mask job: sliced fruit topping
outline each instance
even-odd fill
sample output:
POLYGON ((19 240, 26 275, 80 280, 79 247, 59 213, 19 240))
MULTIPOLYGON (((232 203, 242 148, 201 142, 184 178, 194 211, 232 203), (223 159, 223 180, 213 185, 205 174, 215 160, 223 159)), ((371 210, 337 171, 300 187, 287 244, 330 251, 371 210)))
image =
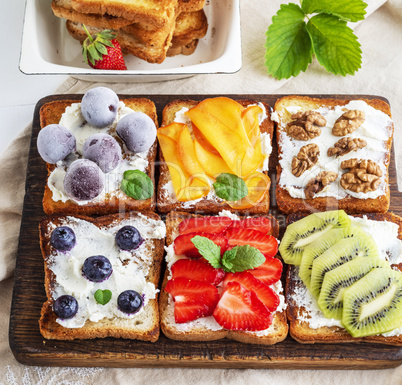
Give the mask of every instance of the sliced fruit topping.
POLYGON ((207 262, 202 260, 180 259, 174 263, 171 267, 172 279, 181 278, 185 278, 199 281, 203 281, 214 285, 218 285, 225 278, 225 273, 223 269, 218 269, 214 268, 207 262))
POLYGON ((213 315, 218 324, 226 329, 233 330, 245 330, 252 331, 265 330, 271 325, 273 318, 271 314, 255 293, 246 289, 240 284, 237 282, 228 282, 217 305, 213 313, 213 315))
POLYGON ((246 218, 238 220, 235 220, 231 223, 230 228, 245 228, 259 231, 265 234, 268 234, 272 235, 271 232, 272 228, 271 221, 266 217, 249 217, 251 218, 246 218))
POLYGON ((196 236, 201 236, 209 239, 218 246, 220 247, 222 253, 226 250, 227 246, 227 238, 223 235, 218 234, 200 233, 187 233, 179 236, 175 238, 174 243, 174 250, 176 255, 181 255, 183 254, 190 258, 201 258, 202 256, 199 251, 191 240, 196 236))
POLYGON ((283 266, 282 262, 278 258, 272 257, 266 257, 266 261, 258 267, 254 269, 246 270, 250 273, 256 278, 263 282, 265 284, 269 286, 275 283, 280 279, 282 274, 283 266))
POLYGON ((270 312, 272 312, 276 310, 280 302, 278 295, 268 286, 255 277, 250 273, 246 271, 242 272, 234 273, 228 273, 225 278, 223 284, 224 290, 229 282, 237 282, 241 284, 244 288, 255 293, 257 296, 270 312))
POLYGON ((270 235, 266 235, 259 231, 251 229, 239 228, 229 228, 224 233, 228 240, 228 249, 229 249, 235 246, 248 245, 257 249, 265 256, 275 256, 277 252, 278 248, 278 243, 276 238, 270 235))
POLYGON ((179 225, 179 235, 190 233, 199 232, 207 233, 216 234, 222 233, 224 231, 232 224, 233 220, 228 217, 213 216, 209 217, 195 217, 186 219, 182 221, 179 225))
POLYGON ((175 321, 178 323, 183 323, 197 319, 201 317, 213 315, 212 314, 219 300, 219 294, 217 288, 213 285, 206 282, 192 280, 185 278, 177 278, 169 281, 164 289, 173 296, 175 304, 174 309, 175 321))

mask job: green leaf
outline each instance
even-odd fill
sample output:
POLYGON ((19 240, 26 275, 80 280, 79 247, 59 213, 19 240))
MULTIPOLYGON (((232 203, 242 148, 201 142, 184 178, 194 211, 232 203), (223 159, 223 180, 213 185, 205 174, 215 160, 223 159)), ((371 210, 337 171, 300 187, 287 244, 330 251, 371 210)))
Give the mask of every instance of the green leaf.
POLYGON ((349 21, 355 22, 360 20, 364 20, 367 4, 361 0, 303 0, 302 5, 302 9, 306 14, 319 13, 326 13, 337 16, 342 19, 349 21))
POLYGON ((272 23, 269 27, 266 33, 266 41, 265 46, 266 50, 265 57, 265 64, 269 73, 278 79, 287 78, 298 75, 301 71, 305 71, 312 60, 312 46, 310 38, 306 28, 305 15, 301 8, 297 4, 289 3, 291 4, 282 5, 277 13, 272 19, 272 23))
POLYGON ((197 235, 192 238, 191 241, 195 246, 202 256, 210 263, 212 267, 217 268, 221 268, 221 255, 220 251, 221 251, 220 247, 216 245, 213 241, 205 237, 199 236, 197 235))
POLYGON ((143 172, 139 170, 126 170, 123 175, 123 179, 120 187, 123 192, 127 195, 137 200, 141 200, 151 198, 154 192, 154 187, 151 179, 143 172))
POLYGON ((108 289, 104 290, 99 289, 94 293, 94 297, 98 304, 104 305, 108 303, 111 299, 112 295, 112 292, 109 290, 108 289))
POLYGON ((228 272, 239 272, 255 268, 259 266, 265 262, 265 258, 263 254, 257 249, 248 245, 242 246, 236 246, 230 250, 227 250, 224 254, 222 260, 223 269, 228 272))
POLYGON ((216 181, 213 185, 217 196, 225 200, 230 201, 236 201, 241 199, 248 195, 248 189, 246 183, 242 179, 235 175, 227 173, 221 173, 216 179, 216 181))
POLYGON ((356 37, 351 29, 347 26, 345 21, 339 19, 335 16, 324 14, 320 14, 311 18, 307 25, 307 28, 312 40, 314 52, 320 64, 324 66, 327 71, 344 76, 347 74, 354 74, 361 66, 361 49, 356 37))

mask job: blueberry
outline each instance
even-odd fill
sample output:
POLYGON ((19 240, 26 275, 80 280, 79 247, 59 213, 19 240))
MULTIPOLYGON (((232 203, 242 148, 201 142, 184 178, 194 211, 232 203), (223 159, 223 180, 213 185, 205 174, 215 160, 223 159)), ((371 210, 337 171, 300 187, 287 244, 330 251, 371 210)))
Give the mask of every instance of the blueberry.
POLYGON ((147 114, 140 112, 134 112, 125 116, 117 122, 116 131, 117 133, 124 142, 129 150, 135 153, 144 152, 150 148, 156 139, 156 127, 154 122, 147 114))
POLYGON ((92 256, 87 258, 84 262, 82 269, 83 275, 89 280, 93 282, 101 282, 109 278, 113 271, 113 269, 109 259, 101 255, 92 256))
POLYGON ((118 110, 119 99, 115 92, 108 88, 104 87, 96 87, 86 92, 81 101, 81 112, 86 121, 93 126, 100 128, 110 125, 116 118, 118 110))
POLYGON ((48 163, 55 164, 59 161, 63 160, 68 155, 76 149, 76 140, 73 134, 66 128, 57 124, 51 124, 40 130, 37 140, 37 148, 40 155, 43 160, 48 163))
POLYGON ((79 159, 70 164, 64 179, 64 188, 68 196, 79 201, 91 200, 99 195, 102 191, 104 187, 104 182, 105 176, 101 169, 92 161, 85 159, 79 159))
POLYGON ((136 312, 140 309, 143 304, 143 299, 141 295, 137 292, 133 290, 126 290, 119 294, 117 301, 118 307, 122 312, 130 314, 136 312))
POLYGON ((124 250, 130 250, 138 248, 142 244, 143 240, 138 230, 132 226, 128 225, 119 229, 116 235, 116 242, 119 247, 124 250))
POLYGON ((53 305, 53 309, 58 318, 65 319, 69 319, 73 317, 77 313, 78 309, 78 304, 77 300, 73 297, 69 295, 62 295, 56 299, 53 305))
POLYGON ((99 133, 89 137, 85 142, 83 148, 83 157, 92 161, 96 163, 101 169, 104 173, 108 173, 116 168, 122 159, 122 155, 121 148, 117 141, 111 136, 107 134, 99 133))
POLYGON ((74 231, 70 227, 66 226, 60 226, 53 230, 51 235, 50 242, 55 249, 59 251, 67 251, 71 250, 74 246, 76 242, 76 237, 74 231))

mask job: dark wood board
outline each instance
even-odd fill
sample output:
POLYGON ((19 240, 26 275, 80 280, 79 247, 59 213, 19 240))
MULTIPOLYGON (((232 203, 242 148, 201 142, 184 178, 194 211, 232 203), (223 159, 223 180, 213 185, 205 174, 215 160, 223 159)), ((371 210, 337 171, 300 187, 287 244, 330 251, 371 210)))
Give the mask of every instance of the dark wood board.
MULTIPOLYGON (((329 344, 305 345, 295 342, 289 335, 285 341, 272 346, 245 344, 229 340, 222 340, 210 342, 181 342, 169 340, 162 335, 156 343, 111 338, 90 340, 66 341, 44 340, 39 331, 38 322, 42 305, 45 300, 43 261, 39 245, 38 223, 44 215, 41 204, 46 178, 46 167, 36 151, 36 140, 40 128, 39 119, 39 109, 44 103, 55 100, 68 99, 80 100, 83 95, 54 95, 41 99, 35 108, 26 182, 26 189, 15 273, 15 280, 10 320, 9 339, 11 350, 18 361, 24 364, 46 366, 93 366, 116 367, 186 367, 209 368, 271 368, 294 369, 378 369, 396 367, 402 364, 402 348, 377 344, 329 344)), ((390 211, 402 216, 402 195, 397 191, 395 160, 392 153, 390 169, 391 201, 390 211)), ((193 99, 198 100, 218 95, 135 95, 148 97, 156 103, 159 117, 165 104, 174 99, 193 99)), ((283 95, 226 95, 235 99, 255 99, 273 106, 276 100, 283 95)), ((364 98, 368 99, 377 98, 385 100, 385 98, 365 95, 309 95, 320 97, 332 97, 342 99, 364 98)), ((270 164, 270 175, 274 186, 276 181, 274 167, 277 160, 275 145, 270 164)), ((279 218, 279 223, 284 225, 285 217, 277 211, 274 198, 271 212, 279 218)), ((134 95, 118 95, 123 98, 134 95)))

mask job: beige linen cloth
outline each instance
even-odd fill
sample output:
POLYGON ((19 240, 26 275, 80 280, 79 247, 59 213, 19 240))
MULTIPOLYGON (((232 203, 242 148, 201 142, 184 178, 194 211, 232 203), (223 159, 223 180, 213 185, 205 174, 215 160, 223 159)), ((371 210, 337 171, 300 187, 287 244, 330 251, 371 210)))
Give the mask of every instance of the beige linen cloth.
MULTIPOLYGON (((196 93, 227 94, 231 93, 300 94, 374 94, 386 97, 390 102, 396 129, 394 142, 398 163, 402 164, 401 148, 402 108, 402 0, 368 0, 368 14, 365 21, 353 26, 362 46, 363 56, 362 68, 353 76, 342 77, 329 74, 315 62, 306 71, 295 78, 278 81, 267 75, 263 64, 265 33, 268 25, 281 4, 289 1, 271 0, 242 1, 241 8, 243 63, 242 69, 237 74, 221 75, 201 75, 179 80, 155 83, 102 84, 113 88, 117 93, 136 94, 188 94, 196 93)), ((245 383, 262 384, 373 384, 402 385, 402 368, 370 371, 254 370, 159 369, 40 368, 21 365, 14 359, 8 344, 8 324, 13 283, 12 276, 15 260, 24 192, 25 174, 31 127, 29 125, 0 157, 0 291, 2 298, 0 312, 0 319, 3 326, 0 331, 0 384, 169 384, 174 381, 176 385, 193 384, 241 384, 245 383)), ((95 84, 70 78, 58 88, 55 93, 83 93, 95 84)), ((402 173, 400 169, 398 177, 400 184, 402 173)))

